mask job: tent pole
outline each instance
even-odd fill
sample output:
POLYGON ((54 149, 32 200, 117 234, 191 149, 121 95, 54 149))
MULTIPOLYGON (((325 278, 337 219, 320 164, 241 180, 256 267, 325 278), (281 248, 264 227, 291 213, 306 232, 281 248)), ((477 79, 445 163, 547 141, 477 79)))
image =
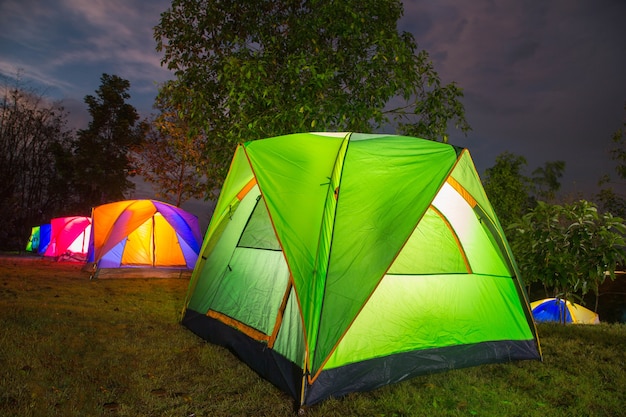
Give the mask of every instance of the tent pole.
POLYGON ((156 229, 155 231, 156 225, 155 218, 154 214, 151 219, 152 221, 152 249, 152 266, 156 268, 156 251, 155 237, 156 229))

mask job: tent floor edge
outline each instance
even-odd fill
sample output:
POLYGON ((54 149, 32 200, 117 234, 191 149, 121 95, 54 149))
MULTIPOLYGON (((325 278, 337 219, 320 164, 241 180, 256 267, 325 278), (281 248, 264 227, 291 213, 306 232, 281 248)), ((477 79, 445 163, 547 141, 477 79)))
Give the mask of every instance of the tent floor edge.
POLYGON ((308 389, 304 404, 310 406, 332 397, 337 398, 353 392, 362 392, 374 390, 383 386, 400 382, 418 376, 487 364, 504 363, 523 360, 541 360, 534 340, 504 340, 428 349, 424 350, 405 352, 358 362, 332 369, 322 371, 318 377, 308 389))
POLYGON ((146 278, 163 279, 190 279, 193 271, 192 269, 173 267, 97 267, 93 276, 94 278, 107 279, 133 279, 137 278, 142 279, 146 278))
POLYGON ((255 372, 272 383, 276 387, 290 395, 296 401, 299 397, 303 370, 273 349, 268 348, 266 343, 255 340, 235 329, 213 318, 190 309, 186 309, 182 319, 181 324, 203 339, 213 344, 225 347, 246 364, 255 372))

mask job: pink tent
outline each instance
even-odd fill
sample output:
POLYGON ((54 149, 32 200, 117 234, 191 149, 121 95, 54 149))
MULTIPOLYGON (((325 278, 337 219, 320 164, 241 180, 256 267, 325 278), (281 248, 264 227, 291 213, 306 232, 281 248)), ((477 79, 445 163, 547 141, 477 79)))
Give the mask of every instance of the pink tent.
POLYGON ((50 242, 44 254, 44 256, 67 260, 86 261, 91 235, 91 218, 82 216, 65 217, 55 218, 51 220, 51 231, 50 242))

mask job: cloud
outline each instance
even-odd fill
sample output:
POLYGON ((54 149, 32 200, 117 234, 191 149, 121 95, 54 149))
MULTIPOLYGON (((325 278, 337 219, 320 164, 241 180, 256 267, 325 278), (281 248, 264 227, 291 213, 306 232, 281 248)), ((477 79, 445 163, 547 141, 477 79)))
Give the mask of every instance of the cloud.
POLYGON ((626 3, 613 0, 594 2, 511 0, 498 1, 480 0, 465 2, 439 0, 435 2, 421 1, 405 1, 405 18, 400 21, 400 29, 413 32, 419 46, 429 52, 437 71, 444 82, 456 81, 465 93, 464 103, 468 120, 473 129, 467 137, 451 135, 452 142, 470 148, 480 171, 493 165, 496 156, 505 151, 524 156, 529 162, 529 171, 550 161, 566 160, 565 176, 562 180, 563 190, 593 193, 598 179, 603 173, 613 173, 613 164, 608 155, 611 134, 623 123, 623 110, 626 99, 626 55, 624 51, 626 3))
POLYGON ((114 74, 131 81, 131 95, 142 97, 155 96, 158 84, 172 77, 169 71, 160 65, 160 57, 156 51, 151 29, 158 23, 160 14, 170 3, 164 0, 147 2, 139 0, 122 1, 118 0, 63 0, 44 2, 5 0, 0 5, 0 22, 4 31, 11 34, 10 38, 0 38, 13 52, 9 57, 4 53, 0 59, 0 72, 13 76, 18 69, 23 69, 24 76, 45 87, 58 97, 82 97, 93 92, 98 87, 101 73, 114 74))
MULTIPOLYGON (((596 182, 596 177, 610 170, 606 151, 611 135, 623 122, 626 93, 626 56, 624 52, 626 4, 623 0, 573 1, 569 0, 476 0, 461 2, 454 0, 404 0, 405 15, 398 24, 400 30, 412 32, 420 48, 428 52, 443 83, 456 82, 463 90, 467 118, 473 129, 466 138, 458 132, 451 135, 453 143, 470 148, 480 171, 492 165, 498 153, 509 151, 526 156, 532 169, 548 161, 567 160, 566 172, 577 181, 596 182)), ((24 76, 45 87, 54 97, 71 100, 72 110, 99 87, 101 73, 114 74, 131 81, 131 103, 144 114, 149 111, 157 91, 156 85, 174 76, 160 65, 161 56, 155 50, 153 28, 170 4, 169 0, 0 0, 0 73, 11 76, 21 67, 24 76)))

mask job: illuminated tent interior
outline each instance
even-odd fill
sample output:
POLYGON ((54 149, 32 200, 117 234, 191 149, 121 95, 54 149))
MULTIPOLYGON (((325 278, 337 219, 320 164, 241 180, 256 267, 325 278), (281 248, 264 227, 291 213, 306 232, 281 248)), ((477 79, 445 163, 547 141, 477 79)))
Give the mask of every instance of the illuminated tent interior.
MULTIPOLYGON (((52 257, 58 260, 65 260, 82 262, 86 261, 89 248, 91 233, 91 218, 83 216, 70 216, 50 219, 50 236, 48 244, 43 255, 47 257, 52 257)), ((41 228, 40 231, 40 241, 39 246, 41 246, 41 228)))
POLYGON ((157 277, 188 276, 196 263, 202 240, 199 224, 196 216, 172 205, 154 200, 127 200, 102 205, 93 209, 93 240, 89 258, 95 271, 94 277, 157 277))
POLYGON ((191 276, 182 324, 206 340, 227 347, 255 371, 292 396, 301 407, 356 391, 365 391, 423 374, 482 364, 541 358, 539 344, 525 291, 504 233, 486 196, 467 148, 404 136, 348 133, 302 133, 243 143, 237 147, 202 246, 201 255, 191 276))

